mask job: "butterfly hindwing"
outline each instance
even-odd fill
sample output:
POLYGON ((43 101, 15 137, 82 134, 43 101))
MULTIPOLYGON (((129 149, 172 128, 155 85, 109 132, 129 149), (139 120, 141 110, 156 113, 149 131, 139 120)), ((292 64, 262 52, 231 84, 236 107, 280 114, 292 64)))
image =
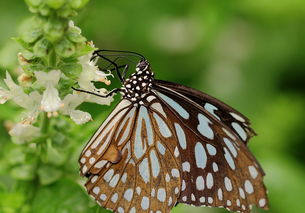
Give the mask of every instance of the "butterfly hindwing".
POLYGON ((157 86, 169 88, 183 95, 204 108, 209 114, 219 120, 238 135, 243 142, 248 143, 249 139, 256 134, 252 128, 250 127, 250 123, 249 119, 236 110, 221 101, 202 92, 189 87, 174 83, 160 80, 156 80, 155 83, 157 86))
POLYGON ((167 116, 172 128, 175 128, 175 132, 179 146, 179 151, 181 159, 181 164, 180 169, 182 174, 181 193, 178 202, 190 204, 198 206, 204 205, 205 206, 224 207, 232 211, 250 212, 251 205, 256 205, 262 208, 267 208, 267 201, 266 190, 262 180, 264 173, 251 153, 235 132, 209 114, 201 107, 184 96, 169 89, 163 89, 159 88, 155 92, 162 101, 162 108, 166 110, 167 116), (167 109, 170 109, 170 113, 167 109))

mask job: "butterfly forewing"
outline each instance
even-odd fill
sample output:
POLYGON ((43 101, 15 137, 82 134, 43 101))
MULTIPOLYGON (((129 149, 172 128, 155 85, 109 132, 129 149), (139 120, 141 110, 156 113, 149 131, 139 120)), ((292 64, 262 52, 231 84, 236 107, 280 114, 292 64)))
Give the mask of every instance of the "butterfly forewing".
POLYGON ((175 132, 177 136, 178 146, 181 157, 181 170, 182 174, 181 193, 178 202, 199 206, 203 205, 207 206, 224 207, 230 210, 235 211, 249 212, 252 204, 263 208, 267 208, 267 200, 266 191, 262 179, 264 174, 257 162, 245 145, 233 131, 202 109, 189 101, 187 97, 181 95, 165 89, 159 89, 156 93, 162 101, 163 109, 171 109, 166 111, 168 118, 166 123, 171 123, 172 128, 175 128, 175 132))
POLYGON ((256 134, 252 128, 250 127, 250 123, 249 119, 236 110, 221 101, 202 92, 182 85, 166 81, 156 80, 155 84, 161 87, 169 88, 183 95, 204 108, 207 112, 209 114, 219 120, 238 135, 243 142, 248 143, 249 139, 256 134))

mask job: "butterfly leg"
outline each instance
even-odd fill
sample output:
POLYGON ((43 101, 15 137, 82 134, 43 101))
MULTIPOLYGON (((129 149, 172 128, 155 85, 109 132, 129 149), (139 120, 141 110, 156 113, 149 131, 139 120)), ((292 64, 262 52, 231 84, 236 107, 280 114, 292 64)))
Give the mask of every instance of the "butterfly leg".
POLYGON ((126 75, 128 71, 129 65, 127 64, 125 65, 121 65, 125 67, 124 68, 122 74, 122 75, 125 80, 126 75))
POLYGON ((78 88, 70 87, 74 90, 80 92, 82 92, 93 95, 103 98, 106 98, 112 96, 112 95, 117 93, 121 91, 123 90, 120 88, 116 88, 111 91, 107 94, 106 95, 102 95, 92 92, 80 89, 76 89, 78 88))

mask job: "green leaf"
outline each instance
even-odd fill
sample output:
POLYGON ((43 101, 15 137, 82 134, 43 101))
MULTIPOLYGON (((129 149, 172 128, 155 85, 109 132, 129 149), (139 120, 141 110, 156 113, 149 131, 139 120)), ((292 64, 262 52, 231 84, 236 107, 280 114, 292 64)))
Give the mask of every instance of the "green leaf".
POLYGON ((23 151, 21 147, 17 147, 9 151, 8 157, 10 164, 14 165, 19 163, 23 163, 25 161, 25 157, 26 157, 24 152, 23 151))
POLYGON ((0 195, 0 210, 5 208, 6 212, 11 212, 9 211, 10 209, 12 213, 13 212, 17 212, 18 209, 22 207, 26 199, 26 195, 19 192, 13 192, 9 193, 1 192, 0 195))
POLYGON ((76 63, 70 63, 66 64, 63 64, 60 68, 63 73, 69 78, 76 80, 77 80, 79 76, 82 71, 82 66, 80 64, 76 63))
POLYGON ((59 180, 62 175, 62 171, 52 166, 46 165, 44 165, 38 169, 38 174, 40 183, 43 185, 47 185, 53 183, 58 180, 59 180))
POLYGON ((34 199, 33 204, 32 213, 66 213, 70 212, 77 213, 94 213, 93 209, 90 210, 88 207, 90 202, 89 203, 88 195, 86 195, 79 185, 72 181, 68 179, 63 179, 54 184, 46 186, 39 188, 34 199))
POLYGON ((35 176, 34 167, 33 165, 28 165, 24 164, 26 165, 21 165, 13 168, 11 171, 11 176, 16 179, 19 180, 32 180, 34 177, 35 176))
POLYGON ((50 42, 47 39, 43 38, 41 39, 35 43, 34 47, 33 48, 34 54, 39 57, 44 57, 48 55, 49 50, 51 46, 50 42))
POLYGON ((63 164, 65 161, 66 156, 65 154, 67 153, 59 153, 59 151, 52 147, 53 146, 49 143, 48 142, 47 149, 47 159, 48 163, 53 164, 58 166, 63 164))
POLYGON ((25 49, 29 51, 31 51, 33 46, 32 44, 26 42, 22 39, 20 38, 22 37, 15 37, 11 39, 15 40, 18 44, 19 44, 25 49))
POLYGON ((75 55, 75 48, 74 44, 70 42, 67 38, 62 39, 61 41, 56 44, 55 49, 56 53, 61 56, 64 57, 69 57, 73 55, 74 53, 75 55))

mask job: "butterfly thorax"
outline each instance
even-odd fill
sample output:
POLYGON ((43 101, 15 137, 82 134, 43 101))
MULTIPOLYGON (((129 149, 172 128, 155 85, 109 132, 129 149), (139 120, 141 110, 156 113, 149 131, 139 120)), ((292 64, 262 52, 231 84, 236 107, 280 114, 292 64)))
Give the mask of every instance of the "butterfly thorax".
POLYGON ((123 98, 126 98, 134 102, 139 102, 144 96, 150 92, 154 78, 154 75, 151 69, 149 62, 146 60, 142 60, 137 64, 136 68, 136 72, 134 73, 127 79, 125 81, 122 88, 124 91, 122 92, 123 98))

